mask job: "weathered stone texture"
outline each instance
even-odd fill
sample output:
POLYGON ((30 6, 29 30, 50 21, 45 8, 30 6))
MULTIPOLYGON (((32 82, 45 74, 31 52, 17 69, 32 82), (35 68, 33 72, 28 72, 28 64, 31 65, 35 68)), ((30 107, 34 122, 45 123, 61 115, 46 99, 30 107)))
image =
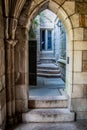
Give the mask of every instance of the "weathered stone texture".
POLYGON ((72 98, 83 98, 84 94, 84 85, 73 85, 72 98))
POLYGON ((25 85, 18 85, 20 86, 16 86, 16 100, 26 100, 27 98, 27 94, 26 96, 27 90, 26 88, 28 87, 25 85))
POLYGON ((28 110, 28 100, 16 100, 16 111, 20 113, 25 112, 28 110))
POLYGON ((76 84, 80 84, 78 85, 83 84, 87 84, 87 73, 85 72, 83 72, 79 73, 81 72, 75 73, 74 71, 73 83, 76 84))
POLYGON ((71 100, 72 107, 72 110, 77 111, 86 111, 87 109, 87 98, 78 98, 76 99, 77 98, 71 100))
POLYGON ((87 3, 84 3, 76 2, 76 13, 83 14, 87 14, 87 3))
POLYGON ((84 28, 84 33, 83 40, 86 40, 87 42, 87 28, 84 28))
POLYGON ((83 69, 82 67, 84 73, 85 72, 87 71, 87 51, 83 51, 83 56, 82 61, 83 69))
POLYGON ((83 61, 86 61, 87 59, 87 51, 83 51, 83 61))
POLYGON ((82 70, 82 51, 74 51, 74 71, 79 72, 83 71, 82 70))
POLYGON ((79 27, 79 14, 75 14, 70 17, 73 25, 73 27, 79 27))
POLYGON ((64 3, 65 0, 53 0, 60 5, 64 3))
POLYGON ((79 39, 78 41, 74 41, 74 50, 76 50, 80 51, 85 50, 83 51, 87 50, 87 41, 81 41, 83 40, 80 41, 79 39))
POLYGON ((87 61, 83 61, 83 71, 86 72, 87 70, 87 61))
POLYGON ((87 111, 81 112, 83 111, 79 111, 75 114, 77 115, 77 120, 81 120, 80 119, 82 120, 87 119, 87 111))
POLYGON ((79 19, 80 17, 80 22, 79 22, 81 27, 86 27, 87 25, 87 16, 85 15, 80 15, 79 19))
POLYGON ((84 29, 82 28, 75 28, 74 31, 74 40, 83 40, 83 35, 84 29))
POLYGON ((23 28, 19 27, 18 28, 16 32, 16 39, 19 40, 23 41, 27 39, 28 39, 27 35, 28 37, 28 33, 26 29, 27 28, 23 28))
POLYGON ((63 5, 62 7, 64 8, 69 16, 75 13, 75 1, 66 1, 63 5))
POLYGON ((86 99, 87 97, 87 85, 84 85, 84 87, 83 91, 84 95, 83 95, 86 99))

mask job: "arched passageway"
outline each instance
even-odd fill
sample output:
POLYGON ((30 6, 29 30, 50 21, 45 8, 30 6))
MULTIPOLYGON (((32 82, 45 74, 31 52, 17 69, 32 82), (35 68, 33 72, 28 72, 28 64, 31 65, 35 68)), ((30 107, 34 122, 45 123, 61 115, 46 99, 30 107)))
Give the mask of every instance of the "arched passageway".
MULTIPOLYGON (((14 120, 17 112, 18 117, 19 118, 22 113, 27 111, 28 109, 28 79, 28 38, 27 36, 32 19, 40 12, 45 9, 49 9, 53 12, 60 18, 64 25, 66 29, 67 35, 67 60, 70 62, 67 62, 66 75, 67 75, 66 82, 67 92, 69 99, 69 109, 76 112, 77 118, 78 119, 82 119, 87 118, 87 92, 86 94, 87 86, 87 70, 86 66, 87 58, 86 59, 87 51, 87 41, 86 26, 87 28, 86 19, 86 11, 84 11, 84 5, 86 9, 86 3, 82 2, 82 3, 77 2, 79 1, 68 1, 62 0, 64 1, 58 0, 60 1, 54 0, 40 0, 42 1, 36 0, 30 0, 32 1, 26 0, 21 0, 13 2, 11 1, 10 5, 8 1, 4 1, 5 11, 3 11, 5 14, 5 26, 6 26, 4 30, 5 34, 5 47, 6 61, 5 65, 6 69, 6 97, 7 101, 4 101, 4 106, 2 110, 5 112, 6 110, 7 118, 8 122, 11 123, 13 122, 13 118, 14 120), (84 22, 83 20, 84 17, 84 22)), ((3 117, 4 122, 6 118, 6 114, 3 117)))
POLYGON ((46 9, 42 11, 32 20, 31 24, 32 22, 29 32, 29 72, 29 96, 36 96, 34 95, 41 96, 53 96, 64 95, 66 78, 66 31, 61 21, 53 12, 48 9, 46 9))
MULTIPOLYGON (((36 5, 36 2, 34 6, 34 3, 31 3, 31 7, 33 8, 27 7, 28 5, 28 3, 26 4, 25 5, 24 9, 20 16, 19 21, 16 32, 16 37, 18 40, 18 42, 15 48, 16 55, 20 55, 20 56, 19 60, 16 60, 17 62, 16 64, 18 65, 18 61, 19 61, 19 70, 15 70, 17 74, 20 69, 20 75, 23 76, 21 75, 25 76, 25 81, 23 82, 27 82, 25 83, 24 83, 26 87, 26 83, 27 83, 27 89, 25 90, 28 90, 28 33, 31 23, 32 19, 36 17, 34 16, 37 16, 38 12, 40 12, 45 9, 48 9, 55 13, 61 20, 64 25, 66 29, 67 37, 67 48, 66 46, 67 50, 66 49, 67 53, 67 58, 69 61, 69 63, 67 63, 66 72, 66 81, 67 93, 69 97, 69 99, 71 99, 72 83, 72 79, 73 75, 72 70, 73 72, 73 62, 74 64, 73 59, 73 28, 70 18, 69 18, 67 13, 64 10, 59 4, 53 1, 44 1, 36 5), (25 49, 23 51, 23 45, 25 49), (21 66, 20 63, 20 59, 21 61, 21 66), (20 48, 20 50, 17 49, 20 48), (26 14, 27 12, 27 16, 26 14)), ((20 89, 23 89, 24 87, 23 85, 17 84, 16 87, 20 89)), ((27 101, 28 99, 28 94, 27 96, 27 101)), ((69 106, 71 103, 70 101, 69 106)))

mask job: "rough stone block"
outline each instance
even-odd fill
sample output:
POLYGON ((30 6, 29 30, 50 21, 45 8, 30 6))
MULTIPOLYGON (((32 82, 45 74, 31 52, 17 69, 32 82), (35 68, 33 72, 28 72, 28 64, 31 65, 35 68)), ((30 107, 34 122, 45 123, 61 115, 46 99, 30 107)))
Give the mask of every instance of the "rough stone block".
POLYGON ((74 111, 84 111, 82 112, 87 111, 87 98, 82 98, 84 99, 80 98, 77 98, 79 99, 73 98, 75 99, 71 99, 71 104, 73 112, 74 111))
POLYGON ((83 112, 80 111, 76 112, 76 117, 78 121, 79 119, 82 120, 87 119, 87 111, 83 112))
POLYGON ((63 4, 62 8, 63 7, 69 16, 75 13, 75 1, 67 1, 63 4))
POLYGON ((81 72, 82 70, 82 51, 74 51, 74 71, 81 72))
POLYGON ((87 72, 82 72, 80 73, 79 71, 78 73, 74 73, 73 83, 76 84, 87 84, 87 72))
POLYGON ((83 28, 75 28, 74 31, 74 40, 83 40, 83 36, 84 30, 83 28))
POLYGON ((64 3, 65 0, 53 0, 60 5, 63 3, 64 3))
POLYGON ((83 40, 86 40, 87 42, 87 28, 84 28, 84 33, 83 40))
POLYGON ((70 17, 70 18, 72 22, 73 26, 73 29, 75 27, 79 27, 79 14, 75 14, 70 17))
POLYGON ((68 17, 64 10, 60 7, 58 10, 57 15, 61 20, 62 22, 68 17))
POLYGON ((50 2, 49 3, 49 9, 51 10, 56 14, 57 14, 59 6, 58 4, 52 1, 50 2))
POLYGON ((86 27, 86 19, 85 15, 80 15, 79 19, 80 18, 79 22, 80 20, 80 26, 82 27, 86 27))
POLYGON ((69 43, 71 41, 73 41, 73 30, 71 29, 67 31, 68 39, 69 43))
POLYGON ((87 98, 87 85, 84 85, 83 93, 85 98, 87 98))
POLYGON ((84 89, 84 85, 73 85, 72 98, 80 98, 84 96, 84 92, 83 94, 84 89))
POLYGON ((83 2, 85 3, 76 2, 76 13, 83 14, 87 14, 87 3, 83 2))
POLYGON ((82 65, 83 63, 82 68, 83 72, 87 72, 87 61, 83 61, 82 65))
POLYGON ((72 28, 71 22, 68 18, 64 20, 63 23, 67 31, 72 29, 72 28))
POLYGON ((83 61, 87 61, 87 51, 83 51, 82 54, 82 59, 83 61))
POLYGON ((87 50, 87 41, 81 41, 77 40, 79 41, 74 41, 74 50, 87 50))

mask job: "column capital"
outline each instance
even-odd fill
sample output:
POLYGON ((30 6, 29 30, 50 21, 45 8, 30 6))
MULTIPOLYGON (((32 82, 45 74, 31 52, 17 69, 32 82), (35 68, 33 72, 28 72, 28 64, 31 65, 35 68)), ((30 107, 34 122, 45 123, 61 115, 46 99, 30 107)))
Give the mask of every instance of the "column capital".
POLYGON ((6 44, 10 45, 14 47, 18 41, 19 40, 15 40, 9 39, 10 40, 6 40, 6 44))

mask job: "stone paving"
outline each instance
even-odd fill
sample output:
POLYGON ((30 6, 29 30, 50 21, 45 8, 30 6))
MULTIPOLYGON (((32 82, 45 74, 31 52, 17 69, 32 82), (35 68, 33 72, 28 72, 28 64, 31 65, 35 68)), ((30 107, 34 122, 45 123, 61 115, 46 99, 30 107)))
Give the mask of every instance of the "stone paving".
POLYGON ((29 96, 60 96, 61 94, 60 89, 64 89, 63 90, 65 89, 65 85, 64 81, 60 78, 49 78, 37 77, 37 86, 30 86, 29 96))
POLYGON ((21 124, 13 128, 6 129, 9 130, 87 130, 87 120, 80 120, 75 122, 69 123, 33 123, 25 124, 21 124))

